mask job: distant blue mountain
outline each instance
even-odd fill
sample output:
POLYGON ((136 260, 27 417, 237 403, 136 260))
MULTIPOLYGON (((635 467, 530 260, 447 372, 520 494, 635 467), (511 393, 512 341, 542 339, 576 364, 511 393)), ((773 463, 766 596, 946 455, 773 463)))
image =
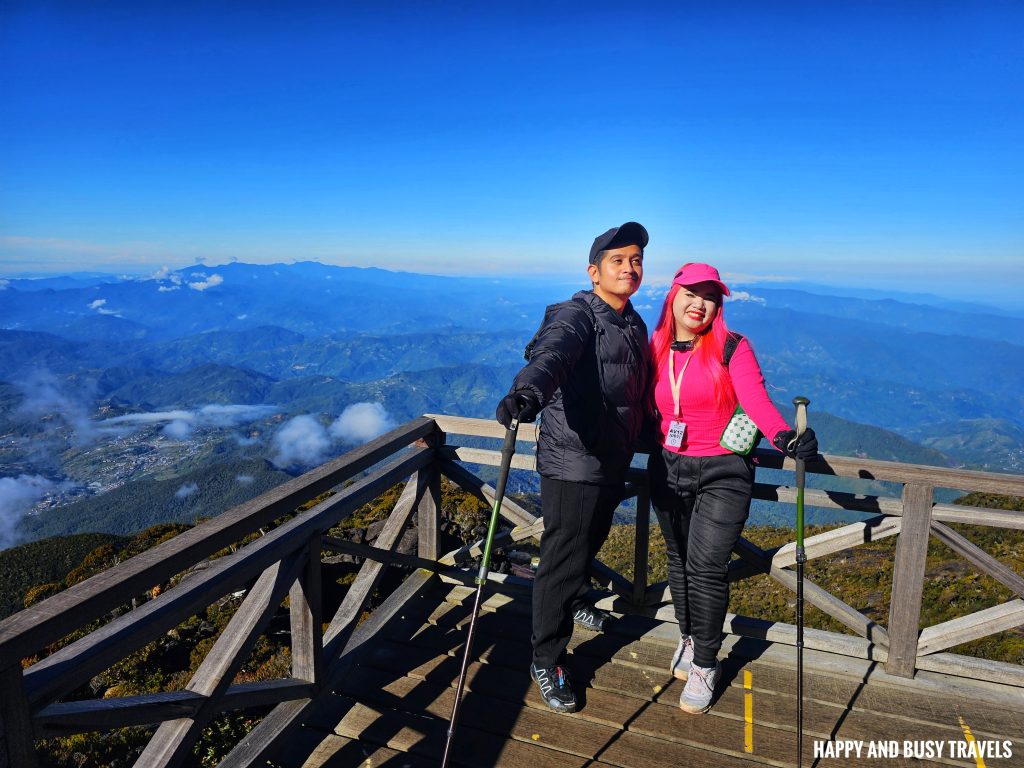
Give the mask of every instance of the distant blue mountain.
MULTIPOLYGON (((421 408, 487 416, 522 362, 522 349, 548 304, 566 298, 586 283, 529 279, 443 277, 304 262, 299 264, 196 266, 162 274, 158 279, 53 278, 42 281, 11 280, 0 294, 0 376, 15 391, 36 371, 73 379, 79 389, 127 406, 217 403, 273 403, 290 412, 335 412, 358 399, 383 401, 396 417, 421 413, 421 408)), ((968 463, 1018 468, 1024 411, 1024 318, 933 297, 903 301, 856 291, 849 295, 826 295, 791 286, 756 284, 736 287, 737 299, 724 305, 729 326, 750 336, 774 396, 785 402, 798 393, 811 397, 812 409, 895 432, 968 463)), ((666 288, 647 285, 634 301, 652 326, 666 288)))

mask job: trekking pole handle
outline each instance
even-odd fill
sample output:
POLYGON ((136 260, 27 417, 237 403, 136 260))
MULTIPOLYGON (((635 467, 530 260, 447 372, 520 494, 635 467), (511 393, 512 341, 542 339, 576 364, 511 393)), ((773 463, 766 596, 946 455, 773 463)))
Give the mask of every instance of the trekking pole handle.
POLYGON ((795 424, 796 437, 798 438, 806 431, 807 425, 807 407, 810 403, 809 399, 803 396, 798 396, 793 398, 793 403, 796 409, 796 426, 795 424))

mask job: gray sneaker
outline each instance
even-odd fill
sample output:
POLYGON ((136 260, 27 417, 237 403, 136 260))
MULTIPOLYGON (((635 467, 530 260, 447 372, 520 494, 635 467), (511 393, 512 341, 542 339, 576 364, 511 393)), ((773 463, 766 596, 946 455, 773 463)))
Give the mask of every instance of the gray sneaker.
POLYGON ((690 635, 682 635, 671 661, 670 668, 670 672, 676 679, 687 680, 694 655, 694 647, 692 639, 690 635))
POLYGON ((713 668, 706 668, 691 663, 688 678, 680 698, 680 708, 685 712, 692 714, 707 712, 711 707, 715 686, 720 674, 720 666, 717 660, 713 668))

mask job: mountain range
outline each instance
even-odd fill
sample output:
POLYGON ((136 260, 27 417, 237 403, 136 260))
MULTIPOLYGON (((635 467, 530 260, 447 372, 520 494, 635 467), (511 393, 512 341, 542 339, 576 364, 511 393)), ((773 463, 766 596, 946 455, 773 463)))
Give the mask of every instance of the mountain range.
MULTIPOLYGON (((371 431, 430 411, 488 418, 522 361, 522 351, 548 303, 566 298, 584 285, 544 280, 442 277, 306 263, 287 265, 232 264, 161 272, 149 278, 65 277, 40 280, 8 279, 0 291, 0 481, 27 478, 52 497, 55 488, 76 487, 67 500, 78 504, 91 481, 105 494, 134 480, 180 477, 217 462, 296 458, 274 471, 300 469, 303 457, 282 446, 282 434, 297 415, 320 448, 303 456, 312 461, 353 442, 336 423, 352 406, 374 406, 371 431)), ((829 295, 788 286, 736 285, 724 309, 730 327, 750 336, 772 393, 785 416, 795 393, 811 397, 811 419, 827 452, 1017 472, 1024 467, 1024 316, 931 298, 917 302, 882 296, 829 295)), ((653 328, 665 287, 645 285, 633 301, 653 328)), ((56 514, 52 504, 18 525, 22 538, 54 532, 38 516, 56 514)), ((0 496, 0 546, 5 509, 42 499, 39 490, 10 505, 0 496)))

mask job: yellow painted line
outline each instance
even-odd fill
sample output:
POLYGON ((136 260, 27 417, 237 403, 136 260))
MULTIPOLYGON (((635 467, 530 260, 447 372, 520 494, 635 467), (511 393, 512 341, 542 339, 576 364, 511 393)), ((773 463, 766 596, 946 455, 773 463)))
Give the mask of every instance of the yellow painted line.
POLYGON ((752 673, 748 670, 744 670, 744 712, 745 724, 744 747, 746 753, 753 753, 754 749, 753 744, 753 703, 752 680, 752 673))
POLYGON ((967 725, 962 716, 958 716, 959 722, 964 733, 965 739, 969 744, 974 744, 974 750, 977 768, 986 768, 986 764, 981 756, 978 746, 969 726, 967 725))

